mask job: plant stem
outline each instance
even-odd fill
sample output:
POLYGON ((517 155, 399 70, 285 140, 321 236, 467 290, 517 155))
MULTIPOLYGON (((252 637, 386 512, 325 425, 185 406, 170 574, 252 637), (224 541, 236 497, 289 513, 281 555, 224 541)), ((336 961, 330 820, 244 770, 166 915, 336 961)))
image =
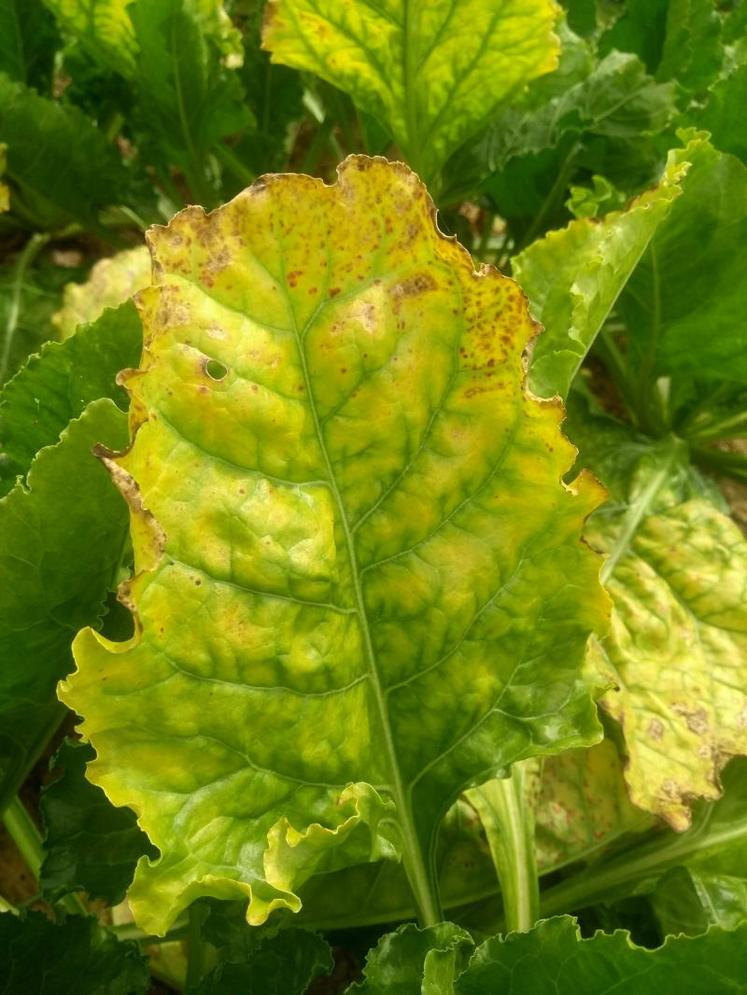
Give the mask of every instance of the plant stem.
POLYGON ((44 857, 43 845, 40 833, 20 799, 17 795, 11 800, 2 816, 4 825, 34 877, 38 882, 44 857))
POLYGON ((27 270, 41 250, 47 243, 51 236, 47 233, 37 233, 30 237, 17 259, 10 295, 2 353, 0 357, 0 385, 5 381, 8 370, 12 345, 17 330, 21 307, 21 299, 25 276, 27 270))
POLYGON ((467 797, 477 810, 486 832, 491 854, 500 883, 507 929, 511 932, 529 931, 537 921, 539 909, 539 894, 538 875, 535 856, 534 823, 532 812, 526 801, 526 762, 513 764, 510 778, 494 779, 481 787, 467 792, 467 797))

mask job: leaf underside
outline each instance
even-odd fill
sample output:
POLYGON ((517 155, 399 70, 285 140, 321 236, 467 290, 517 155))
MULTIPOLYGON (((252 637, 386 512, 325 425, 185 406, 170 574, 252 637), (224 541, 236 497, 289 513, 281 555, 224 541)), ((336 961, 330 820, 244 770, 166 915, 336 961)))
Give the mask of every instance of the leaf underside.
POLYGON ((304 176, 268 176, 209 217, 192 207, 150 234, 156 285, 138 295, 146 344, 140 370, 130 375, 132 447, 106 462, 130 506, 136 575, 121 595, 136 615, 136 635, 119 645, 85 629, 74 644, 78 672, 60 687, 60 698, 86 717, 82 729, 99 756, 88 772, 115 804, 130 805, 162 857, 141 861, 129 896, 138 922, 160 933, 199 895, 249 899, 248 921, 261 923, 275 907, 300 908, 294 889, 312 874, 384 857, 402 859, 422 911, 433 886, 432 860, 439 820, 461 789, 522 758, 594 742, 599 733, 594 707, 579 673, 588 632, 604 625, 607 610, 595 555, 578 540, 584 517, 601 500, 600 488, 586 476, 569 489, 560 483, 574 456, 559 430, 561 407, 524 394, 522 352, 534 329, 518 285, 489 268, 475 272, 468 253, 437 230, 427 192, 406 166, 353 156, 342 165, 334 187, 304 176))

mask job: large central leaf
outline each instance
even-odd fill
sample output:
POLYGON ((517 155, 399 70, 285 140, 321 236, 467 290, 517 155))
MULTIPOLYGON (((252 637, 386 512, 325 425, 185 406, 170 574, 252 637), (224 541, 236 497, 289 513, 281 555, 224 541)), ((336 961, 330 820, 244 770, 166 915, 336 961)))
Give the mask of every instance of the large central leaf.
POLYGON ((426 189, 406 167, 355 156, 345 162, 334 187, 303 176, 269 176, 211 216, 191 207, 151 235, 157 285, 139 295, 146 343, 141 369, 129 377, 133 446, 107 463, 130 506, 137 575, 123 595, 136 614, 136 635, 117 645, 86 629, 75 642, 78 671, 61 689, 63 699, 86 717, 83 730, 99 754, 89 773, 115 803, 130 805, 162 856, 155 864, 142 860, 130 895, 137 918, 148 930, 161 931, 198 894, 250 898, 249 921, 261 922, 274 907, 300 908, 293 888, 313 873, 386 856, 402 858, 424 921, 438 918, 432 859, 439 820, 461 789, 522 758, 594 741, 599 727, 579 669, 588 632, 603 623, 606 611, 595 555, 578 540, 584 517, 601 496, 590 477, 570 490, 560 483, 574 456, 559 430, 562 408, 524 395, 522 353, 533 328, 520 287, 491 268, 475 272, 468 253, 437 230, 426 189))

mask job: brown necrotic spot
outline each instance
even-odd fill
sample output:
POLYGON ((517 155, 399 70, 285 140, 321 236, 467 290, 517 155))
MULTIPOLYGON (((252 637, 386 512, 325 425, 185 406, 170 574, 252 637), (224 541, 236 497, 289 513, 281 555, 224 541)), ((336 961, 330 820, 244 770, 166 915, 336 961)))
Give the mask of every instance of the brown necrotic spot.
POLYGON ((228 375, 228 368, 222 363, 215 359, 206 359, 203 363, 203 369, 206 375, 216 382, 222 381, 228 375))

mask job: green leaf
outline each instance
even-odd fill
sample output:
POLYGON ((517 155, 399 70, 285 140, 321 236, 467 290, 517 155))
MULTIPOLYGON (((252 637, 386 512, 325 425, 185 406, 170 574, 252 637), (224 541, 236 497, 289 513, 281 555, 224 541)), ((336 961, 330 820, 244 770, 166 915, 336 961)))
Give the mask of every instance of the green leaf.
POLYGON ((140 321, 133 304, 129 302, 114 310, 108 310, 93 324, 81 326, 77 333, 62 343, 48 342, 37 356, 33 356, 0 393, 0 441, 4 455, 11 462, 7 474, 26 473, 36 452, 44 447, 55 444, 70 421, 78 417, 90 402, 108 396, 123 409, 127 408, 125 392, 115 382, 116 375, 123 369, 136 366, 139 361, 142 339, 140 321))
POLYGON ((681 988, 690 995, 709 995, 744 992, 747 973, 747 924, 732 932, 715 929, 700 937, 668 938, 663 946, 655 950, 635 946, 626 932, 619 930, 611 934, 600 933, 582 940, 577 923, 570 916, 543 921, 531 932, 491 938, 477 949, 467 970, 458 981, 455 990, 456 995, 479 995, 500 991, 502 995, 531 995, 551 991, 557 995, 597 995, 614 991, 616 995, 656 995, 681 988))
POLYGON ((42 913, 31 913, 21 918, 9 913, 0 915, 0 961, 3 965, 3 992, 9 995, 58 995, 64 991, 79 995, 145 995, 150 986, 150 977, 146 960, 140 954, 135 942, 119 942, 93 918, 70 917, 61 925, 54 924, 42 913))
POLYGON ((222 66, 220 49, 203 27, 189 0, 165 0, 157 5, 139 3, 130 8, 138 48, 136 84, 139 95, 134 121, 143 138, 143 155, 166 170, 173 163, 183 170, 193 196, 211 207, 216 201, 214 185, 210 178, 207 157, 225 137, 240 131, 252 123, 252 115, 244 100, 238 74, 222 66))
MULTIPOLYGON (((0 182, 0 214, 8 210, 10 205, 9 200, 9 192, 8 188, 5 184, 0 182)), ((7 148, 4 144, 0 144, 0 178, 6 170, 6 154, 7 148)))
MULTIPOLYGON (((417 913, 402 865, 391 861, 383 861, 376 864, 362 864, 340 871, 311 878, 300 890, 303 906, 298 919, 314 928, 329 930, 403 921, 414 918, 417 913)), ((442 908, 455 908, 483 898, 487 891, 493 902, 497 886, 492 862, 478 816, 471 806, 461 799, 450 810, 444 818, 439 835, 436 864, 442 908)))
POLYGON ((132 0, 44 0, 45 4, 53 13, 66 35, 76 40, 86 54, 95 61, 127 76, 134 72, 136 49, 134 33, 127 9, 132 0))
POLYGON ((87 228, 99 231, 98 212, 104 206, 126 201, 129 184, 129 173, 115 150, 87 118, 74 108, 43 98, 21 83, 14 82, 0 72, 0 141, 7 143, 7 176, 11 184, 14 213, 33 227, 60 228, 75 220, 87 228))
POLYGON ((0 269, 0 386, 14 374, 32 352, 39 349, 46 340, 55 336, 52 316, 59 307, 63 287, 72 277, 84 275, 82 268, 68 268, 56 265, 49 254, 41 254, 47 237, 40 234, 31 237, 15 258, 0 269))
POLYGON ((257 175, 265 172, 282 170, 287 164, 288 135, 291 124, 303 117, 303 84, 301 74, 285 66, 271 64, 269 54, 260 49, 263 3, 257 3, 248 18, 248 23, 243 27, 244 58, 240 73, 245 92, 256 123, 233 149, 237 157, 257 175))
POLYGON ((650 73, 655 72, 661 60, 666 33, 667 14, 670 0, 627 0, 623 13, 602 36, 599 43, 600 54, 606 54, 613 50, 635 53, 642 59, 650 73))
POLYGON ((347 995, 421 995, 448 995, 454 991, 454 981, 463 969, 474 945, 469 933, 450 922, 444 922, 422 930, 411 924, 400 927, 396 932, 385 935, 368 955, 364 969, 364 980, 347 988, 347 995))
POLYGON ((557 62, 558 44, 552 30, 558 8, 549 0, 503 0, 498 5, 484 0, 443 0, 423 6, 397 0, 384 6, 368 0, 356 0, 342 8, 333 0, 274 0, 269 4, 263 42, 275 61, 312 72, 350 94, 357 106, 386 125, 407 160, 426 180, 434 179, 450 154, 484 125, 502 100, 532 79, 552 70, 557 62))
POLYGON ((720 71, 723 55, 723 46, 721 40, 721 19, 714 0, 669 0, 667 11, 666 32, 661 58, 656 75, 659 80, 675 79, 685 89, 694 93, 704 92, 720 71))
POLYGON ((146 836, 137 828, 134 813, 124 808, 114 808, 101 790, 85 779, 85 764, 94 758, 94 751, 88 746, 67 740, 54 758, 55 767, 62 767, 62 775, 42 791, 41 806, 46 830, 45 857, 41 872, 40 885, 45 896, 54 900, 70 892, 84 890, 93 898, 102 898, 112 907, 122 901, 134 875, 136 862, 142 855, 157 856, 157 852, 149 844, 146 836))
POLYGON ((330 972, 333 966, 332 952, 327 942, 320 936, 307 930, 295 928, 285 928, 273 935, 268 935, 267 931, 248 926, 241 908, 235 903, 213 902, 201 931, 201 936, 215 947, 220 962, 201 982, 194 990, 194 995, 234 995, 239 991, 244 995, 304 995, 313 980, 330 972))
POLYGON ((697 935, 705 932, 712 924, 733 930, 747 919, 747 877, 716 874, 706 874, 678 867, 663 877, 652 896, 652 903, 663 931, 668 934, 683 933, 697 935))
POLYGON ((13 80, 35 87, 39 91, 48 90, 51 81, 55 51, 59 42, 53 19, 40 0, 0 0, 0 72, 5 73, 13 80))
POLYGON ((142 245, 118 253, 113 256, 99 260, 92 268, 88 279, 82 283, 71 282, 65 287, 62 307, 51 319, 59 331, 60 337, 65 339, 74 333, 78 325, 91 323, 97 320, 106 308, 116 308, 150 283, 150 255, 146 246, 142 245))
POLYGON ((81 417, 69 425, 56 445, 43 449, 32 463, 26 486, 21 480, 0 502, 0 656, 4 663, 0 673, 0 803, 16 790, 64 712, 54 697, 55 684, 72 668, 70 646, 74 633, 82 624, 96 624, 123 551, 127 525, 117 493, 90 449, 96 444, 122 445, 126 440, 126 417, 109 399, 103 399, 90 404, 81 417))
POLYGON ((716 81, 710 89, 704 107, 691 116, 697 125, 706 129, 711 133, 714 146, 723 151, 739 157, 743 162, 747 162, 747 61, 743 61, 732 68, 716 81))
POLYGON ((249 921, 262 922, 275 907, 300 908, 294 888, 317 871, 401 855, 425 922, 437 921, 433 860, 438 824, 461 789, 522 758, 592 742, 600 736, 594 708, 579 670, 588 632, 605 624, 606 602, 597 584, 597 558, 578 541, 581 521, 599 499, 598 485, 584 476, 570 491, 558 483, 574 459, 558 428, 561 410, 524 394, 522 353, 533 328, 517 285, 493 270, 475 272, 468 254, 434 227, 432 203, 416 177, 402 166, 355 156, 343 163, 337 185, 292 175, 267 178, 212 215, 190 208, 152 236, 157 284, 140 295, 147 347, 143 368, 131 377, 133 446, 108 464, 131 507, 136 575, 126 595, 138 619, 134 639, 115 645, 87 629, 76 639, 77 674, 59 688, 61 697, 86 717, 82 730, 98 752, 88 774, 116 804, 131 805, 162 858, 140 864, 129 896, 139 923, 159 933, 198 895, 250 899, 249 921))
POLYGON ((533 315, 545 328, 534 345, 529 382, 534 393, 542 397, 566 396, 574 377, 616 301, 682 189, 682 181, 689 167, 689 149, 671 152, 659 185, 635 199, 627 209, 610 214, 601 220, 579 219, 533 243, 512 261, 513 273, 529 297, 533 315))
POLYGON ((747 167, 734 157, 717 152, 700 135, 691 135, 682 157, 691 163, 680 197, 675 202, 665 224, 658 228, 643 258, 623 290, 617 304, 630 336, 629 364, 646 381, 647 376, 688 375, 747 383, 747 352, 742 322, 744 299, 744 274, 740 251, 747 235, 747 167))

